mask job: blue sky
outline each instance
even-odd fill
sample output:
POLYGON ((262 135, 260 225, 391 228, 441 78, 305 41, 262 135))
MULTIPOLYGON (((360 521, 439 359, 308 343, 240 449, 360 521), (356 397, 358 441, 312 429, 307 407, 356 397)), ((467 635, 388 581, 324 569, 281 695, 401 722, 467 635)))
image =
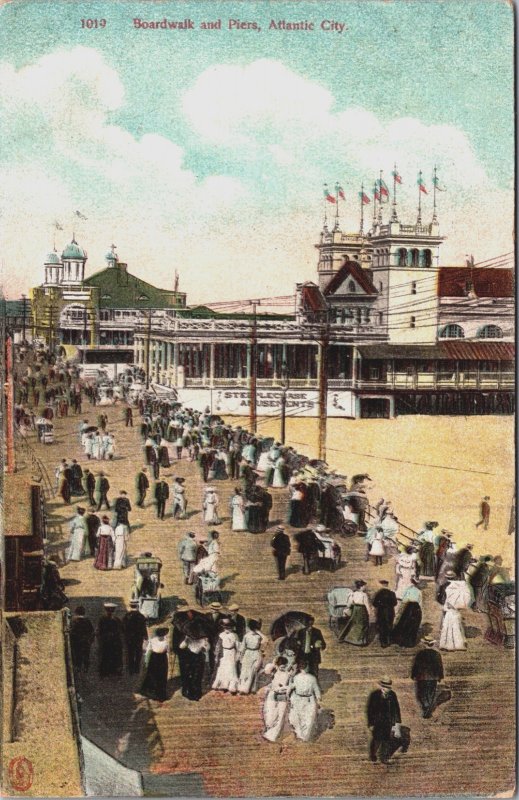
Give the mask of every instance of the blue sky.
POLYGON ((412 218, 416 201, 416 171, 421 167, 428 182, 435 161, 448 191, 440 197, 445 263, 455 263, 468 251, 483 259, 511 249, 513 158, 513 15, 506 2, 365 2, 359 3, 163 3, 9 3, 0 10, 0 92, 4 186, 0 199, 5 286, 11 295, 40 280, 42 259, 52 242, 52 220, 59 219, 66 231, 58 234, 57 249, 63 246, 77 208, 89 218, 75 232, 89 252, 89 269, 98 268, 112 238, 134 272, 169 286, 176 268, 192 300, 226 299, 247 294, 235 275, 246 261, 250 290, 262 294, 288 294, 296 280, 312 278, 315 267, 315 243, 322 220, 322 181, 343 183, 348 197, 340 219, 346 230, 358 226, 357 194, 361 181, 371 183, 380 168, 387 178, 395 159, 403 176, 402 214, 412 218), (222 31, 134 30, 133 17, 149 20, 171 19, 222 20, 222 31), (314 21, 314 32, 268 31, 269 20, 314 21), (263 30, 227 31, 228 18, 257 22, 263 30), (81 18, 106 18, 105 30, 81 29, 81 18), (321 19, 345 22, 344 33, 320 31, 321 19))

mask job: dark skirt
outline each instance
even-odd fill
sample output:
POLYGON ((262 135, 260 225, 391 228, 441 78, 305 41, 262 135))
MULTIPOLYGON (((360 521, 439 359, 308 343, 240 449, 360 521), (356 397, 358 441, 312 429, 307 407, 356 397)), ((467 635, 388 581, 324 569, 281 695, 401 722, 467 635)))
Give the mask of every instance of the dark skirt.
POLYGON ((183 668, 181 671, 182 695, 190 700, 198 701, 202 696, 202 683, 205 665, 205 652, 193 653, 188 648, 185 652, 183 668))
POLYGON ((421 564, 422 564, 421 571, 422 576, 429 577, 434 577, 435 571, 435 552, 433 543, 429 542, 423 542, 420 547, 419 556, 421 564))
POLYGON ((167 694, 168 658, 167 653, 159 653, 151 652, 142 684, 138 692, 153 699, 161 701, 166 700, 167 694))
POLYGON ((369 617, 367 609, 364 605, 353 605, 351 615, 339 636, 339 641, 348 643, 359 646, 365 646, 368 644, 369 622, 369 617))
POLYGON ((246 519, 248 532, 257 533, 264 532, 266 529, 263 510, 260 506, 251 506, 246 509, 246 519))
POLYGON ((302 500, 292 500, 290 503, 290 508, 289 525, 292 527, 305 527, 304 516, 304 505, 302 500))
POLYGON ((398 622, 394 628, 392 634, 392 642, 403 647, 412 647, 416 646, 422 619, 422 611, 420 605, 415 602, 407 602, 405 606, 398 622))
POLYGON ((161 467, 166 468, 170 467, 170 462, 169 455, 167 447, 163 446, 159 448, 159 462, 161 467))

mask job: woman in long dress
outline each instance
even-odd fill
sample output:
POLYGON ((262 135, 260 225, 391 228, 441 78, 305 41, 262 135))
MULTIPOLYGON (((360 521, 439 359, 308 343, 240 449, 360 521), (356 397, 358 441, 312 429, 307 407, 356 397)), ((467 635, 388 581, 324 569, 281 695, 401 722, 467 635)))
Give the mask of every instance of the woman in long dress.
POLYGON ((304 514, 305 485, 300 481, 299 483, 295 484, 290 501, 289 525, 293 527, 305 527, 304 514))
POLYGON ((435 522, 425 522, 422 528, 418 533, 419 549, 418 553, 420 565, 420 576, 433 578, 435 574, 435 551, 434 540, 435 538, 434 529, 439 524, 435 522))
POLYGON ((402 598, 398 618, 391 634, 392 642, 403 647, 415 647, 417 643, 422 619, 422 593, 418 587, 419 581, 412 577, 411 584, 406 590, 402 598))
POLYGON ((82 441, 85 454, 89 461, 93 456, 94 437, 92 433, 83 435, 82 441))
POLYGON ((156 628, 155 636, 149 639, 147 646, 145 657, 145 674, 140 688, 139 693, 162 702, 167 699, 167 685, 169 644, 167 638, 168 632, 168 628, 164 627, 156 628))
POLYGON ((217 525, 221 523, 217 511, 219 503, 218 495, 213 487, 206 487, 204 491, 205 493, 203 502, 204 520, 208 525, 217 525))
POLYGON ((265 728, 262 736, 270 742, 275 742, 282 734, 288 710, 288 689, 292 676, 292 672, 289 668, 287 657, 278 656, 274 662, 265 666, 264 673, 273 676, 267 689, 263 709, 263 717, 265 728))
POLYGON ((116 525, 114 532, 115 541, 114 546, 114 558, 113 569, 122 569, 127 567, 127 546, 129 539, 129 526, 122 523, 116 525))
POLYGON ((263 512, 263 495, 261 489, 257 486, 253 486, 248 491, 245 505, 246 527, 249 532, 254 533, 264 532, 265 528, 263 512))
POLYGON ((217 663, 216 675, 212 684, 212 689, 218 691, 227 691, 232 694, 236 694, 238 685, 237 662, 238 648, 240 643, 238 637, 231 629, 231 620, 225 619, 221 622, 223 629, 219 636, 215 653, 215 660, 217 663))
POLYGON ((230 501, 230 509, 232 520, 232 531, 246 531, 247 529, 245 514, 245 502, 240 488, 236 486, 235 492, 230 501))
POLYGON ((196 701, 200 700, 202 696, 202 684, 205 666, 210 648, 209 639, 201 635, 196 638, 192 636, 188 636, 180 643, 179 647, 183 652, 182 661, 178 661, 184 665, 181 669, 182 695, 189 700, 196 701))
POLYGON ((250 619, 248 622, 249 629, 245 635, 239 649, 240 671, 238 686, 238 692, 242 694, 256 693, 257 689, 257 683, 258 677, 263 661, 262 648, 267 640, 261 632, 261 620, 256 620, 250 619))
POLYGON ((369 624, 369 619, 371 608, 370 600, 365 590, 366 583, 360 579, 355 582, 355 589, 348 599, 345 614, 350 615, 338 638, 340 642, 345 642, 359 646, 365 646, 368 644, 369 624))
POLYGON ((446 602, 444 607, 445 611, 441 625, 439 642, 439 646, 441 650, 453 651, 458 650, 466 650, 467 647, 464 629, 460 611, 446 602))
POLYGON ((412 579, 416 577, 416 567, 417 557, 412 547, 407 547, 404 553, 400 554, 396 559, 395 570, 396 578, 395 591, 397 599, 401 601, 407 588, 412 585, 412 579))
POLYGON ((273 488, 285 488, 287 484, 286 467, 286 462, 283 456, 281 455, 275 460, 274 473, 272 484, 273 488))
POLYGON ((227 454, 222 450, 220 449, 216 451, 213 469, 215 473, 214 477, 218 480, 225 480, 229 477, 228 472, 228 461, 227 454))
POLYGON ((309 741, 314 737, 321 697, 321 691, 315 676, 309 673, 307 664, 299 664, 298 671, 289 688, 290 707, 289 716, 289 721, 294 730, 296 737, 303 741, 309 741))
POLYGON ((102 438, 103 444, 103 458, 108 460, 112 460, 115 453, 115 443, 113 435, 110 433, 105 433, 102 438))
POLYGON ((99 432, 93 433, 92 442, 92 458, 98 460, 102 460, 102 438, 99 432))
POLYGON ((71 537, 66 559, 67 561, 80 561, 84 553, 85 548, 85 544, 88 540, 88 528, 86 520, 84 516, 85 510, 83 507, 77 507, 77 514, 73 519, 70 526, 71 537))
POLYGON ((183 519, 187 519, 187 499, 185 495, 185 489, 183 485, 185 478, 176 477, 173 486, 173 518, 183 519))
POLYGON ((371 543, 370 556, 374 558, 375 566, 381 566, 383 562, 383 558, 385 554, 384 532, 381 526, 376 526, 371 537, 371 543))
POLYGON ((109 516, 102 516, 102 521, 97 533, 98 546, 97 549, 97 555, 94 563, 94 567, 99 570, 111 570, 113 566, 115 543, 115 536, 113 528, 109 525, 109 516))

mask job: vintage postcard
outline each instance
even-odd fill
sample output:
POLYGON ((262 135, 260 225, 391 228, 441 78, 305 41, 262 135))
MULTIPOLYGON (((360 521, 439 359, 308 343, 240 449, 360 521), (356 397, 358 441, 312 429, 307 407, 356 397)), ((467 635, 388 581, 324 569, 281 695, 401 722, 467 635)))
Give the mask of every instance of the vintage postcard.
POLYGON ((1 476, 1 794, 8 797, 299 797, 512 796, 515 791, 515 473, 514 7, 504 0, 194 1, 13 0, 0 4, 1 476))

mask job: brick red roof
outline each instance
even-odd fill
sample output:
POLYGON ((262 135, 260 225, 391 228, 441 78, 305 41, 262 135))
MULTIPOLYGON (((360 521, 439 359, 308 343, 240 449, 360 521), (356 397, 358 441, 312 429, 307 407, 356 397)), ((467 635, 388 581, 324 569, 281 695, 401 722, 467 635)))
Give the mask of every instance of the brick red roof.
POLYGON ((501 361, 514 361, 515 357, 515 345, 511 342, 482 342, 457 340, 453 341, 446 341, 440 343, 441 348, 445 351, 448 358, 455 360, 478 360, 501 361))
POLYGON ((438 297, 467 297, 467 287, 471 284, 476 297, 490 297, 501 298, 514 296, 514 270, 505 268, 465 267, 443 267, 439 269, 438 280, 438 297))
POLYGON ((372 295, 377 294, 377 290, 364 269, 360 265, 353 261, 345 262, 323 290, 324 295, 327 296, 334 294, 346 278, 350 276, 358 283, 367 294, 372 295))
POLYGON ((321 311, 325 311, 329 308, 321 291, 317 285, 310 283, 302 285, 302 299, 304 307, 316 312, 321 311))

